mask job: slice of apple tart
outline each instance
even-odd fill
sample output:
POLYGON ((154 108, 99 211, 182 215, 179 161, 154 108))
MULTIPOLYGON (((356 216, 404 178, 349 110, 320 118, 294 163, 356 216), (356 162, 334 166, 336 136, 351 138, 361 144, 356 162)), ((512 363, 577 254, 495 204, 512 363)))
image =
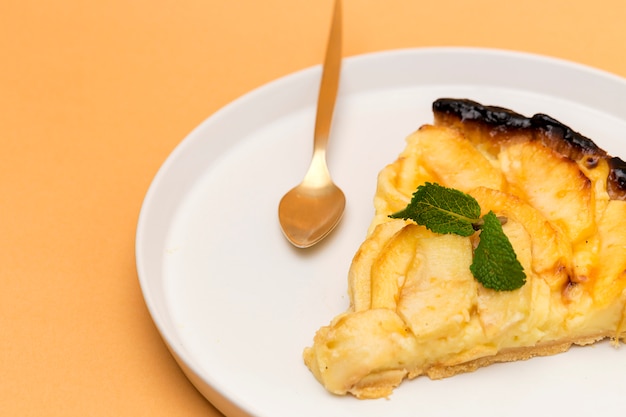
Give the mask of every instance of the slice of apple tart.
POLYGON ((626 329, 626 162, 608 155, 592 141, 548 116, 539 114, 529 118, 500 107, 486 106, 466 99, 439 99, 433 104, 434 124, 423 126, 407 138, 406 147, 396 160, 380 172, 374 201, 376 213, 366 237, 352 261, 347 283, 351 307, 316 332, 313 345, 304 350, 304 362, 330 393, 367 398, 387 397, 402 381, 424 375, 437 380, 498 362, 513 361, 562 352, 574 345, 587 345, 608 337, 617 343, 626 329), (431 183, 459 191, 477 201, 481 217, 491 212, 501 220, 501 230, 507 237, 526 278, 519 288, 501 290, 483 285, 473 273, 473 261, 484 230, 465 236, 437 232, 410 219, 390 217, 409 206, 416 190, 431 183))

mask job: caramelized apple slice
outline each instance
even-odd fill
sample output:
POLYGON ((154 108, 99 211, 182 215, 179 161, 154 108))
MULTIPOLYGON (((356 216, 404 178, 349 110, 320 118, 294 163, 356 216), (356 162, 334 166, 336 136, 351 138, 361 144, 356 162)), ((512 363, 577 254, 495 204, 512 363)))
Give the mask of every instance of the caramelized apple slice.
POLYGON ((562 229, 574 244, 584 239, 593 232, 594 224, 594 200, 591 188, 591 181, 584 175, 575 162, 559 154, 535 141, 519 141, 504 146, 499 156, 503 172, 510 186, 509 191, 520 196, 524 200, 539 210, 547 219, 562 229))
POLYGON ((430 233, 422 236, 417 242, 414 261, 407 273, 401 290, 397 308, 398 314, 403 318, 417 338, 442 338, 460 331, 470 320, 471 312, 476 301, 477 284, 472 275, 469 268, 472 261, 472 246, 469 238, 452 235, 437 235, 430 233))

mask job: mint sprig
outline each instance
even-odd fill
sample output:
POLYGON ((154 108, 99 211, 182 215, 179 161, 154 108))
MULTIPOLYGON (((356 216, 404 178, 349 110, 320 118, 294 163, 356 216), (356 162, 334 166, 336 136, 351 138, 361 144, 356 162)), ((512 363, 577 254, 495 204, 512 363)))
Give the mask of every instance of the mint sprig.
POLYGON ((491 211, 481 218, 481 210, 479 204, 473 197, 458 190, 441 186, 435 183, 426 183, 418 187, 406 208, 388 217, 395 218, 410 219, 436 233, 443 234, 455 234, 466 237, 480 231, 479 242, 474 252, 473 260, 470 269, 475 279, 485 287, 499 291, 511 291, 522 287, 526 280, 526 276, 510 242, 503 230, 501 220, 491 211))

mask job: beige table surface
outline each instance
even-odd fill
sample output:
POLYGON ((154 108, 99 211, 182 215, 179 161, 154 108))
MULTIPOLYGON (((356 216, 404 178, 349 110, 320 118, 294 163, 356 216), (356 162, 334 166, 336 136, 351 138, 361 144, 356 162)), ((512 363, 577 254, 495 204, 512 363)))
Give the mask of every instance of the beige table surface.
MULTIPOLYGON (((252 89, 277 78, 321 62, 330 20, 331 0, 118 0, 100 1, 4 0, 0 8, 0 259, 0 415, 13 416, 222 416, 189 383, 166 349, 144 304, 135 269, 134 239, 138 214, 147 188, 164 159, 192 128, 223 106, 252 89)), ((573 60, 626 77, 626 4, 621 0, 432 1, 398 0, 344 0, 344 56, 389 49, 429 46, 479 46, 531 52, 573 60)))

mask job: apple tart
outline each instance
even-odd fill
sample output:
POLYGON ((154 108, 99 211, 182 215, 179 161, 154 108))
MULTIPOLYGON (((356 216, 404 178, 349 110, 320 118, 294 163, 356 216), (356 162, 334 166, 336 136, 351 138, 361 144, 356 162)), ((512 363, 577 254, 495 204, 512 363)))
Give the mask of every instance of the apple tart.
POLYGON ((349 309, 316 332, 312 346, 304 349, 304 362, 327 391, 339 395, 351 394, 360 399, 387 397, 402 381, 424 375, 436 380, 499 362, 514 361, 564 352, 574 345, 585 345, 609 338, 616 344, 625 335, 626 291, 626 162, 611 156, 586 137, 547 115, 537 114, 529 118, 502 107, 487 106, 465 99, 439 99, 433 103, 434 123, 422 126, 407 138, 405 148, 395 161, 380 171, 374 198, 375 214, 364 240, 354 257, 348 275, 349 309), (430 182, 466 193, 478 202, 482 214, 491 212, 506 220, 501 226, 526 274, 525 283, 518 289, 502 291, 487 288, 477 281, 470 270, 480 233, 464 236, 437 233, 409 219, 389 217, 407 207, 417 188, 430 182))

